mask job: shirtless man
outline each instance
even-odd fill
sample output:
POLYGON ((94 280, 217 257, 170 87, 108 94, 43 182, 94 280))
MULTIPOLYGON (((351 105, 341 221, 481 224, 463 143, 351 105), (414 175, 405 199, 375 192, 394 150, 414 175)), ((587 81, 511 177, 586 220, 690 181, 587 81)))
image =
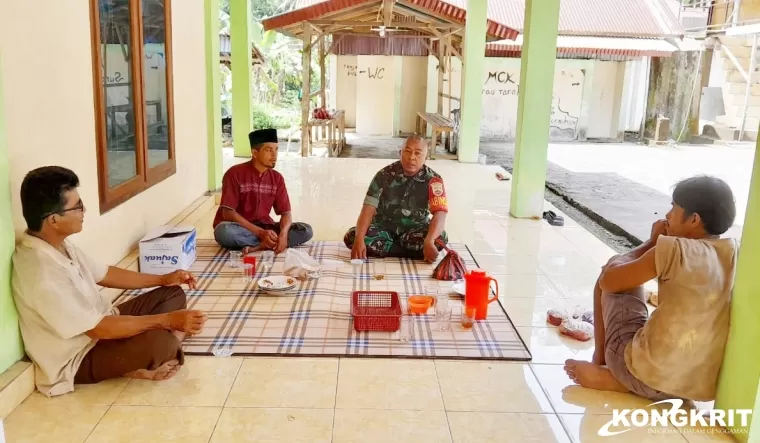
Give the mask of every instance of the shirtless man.
POLYGON ((92 258, 68 240, 70 236, 81 231, 86 210, 78 192, 79 180, 72 171, 59 167, 44 167, 31 171, 21 185, 21 205, 28 229, 17 246, 13 257, 12 292, 19 315, 21 332, 26 350, 36 366, 35 374, 38 391, 47 396, 61 395, 74 390, 74 384, 88 384, 122 376, 158 380, 170 378, 178 371, 184 360, 181 344, 186 335, 200 333, 207 316, 199 311, 186 310, 186 295, 179 285, 185 284, 195 289, 196 279, 184 270, 165 275, 148 275, 108 266, 92 258), (116 306, 100 292, 97 285, 110 288, 129 289, 161 287, 116 306))
POLYGON ((277 254, 290 247, 300 246, 312 238, 313 232, 310 225, 292 221, 291 207, 284 177, 274 169, 278 154, 278 138, 276 129, 263 129, 249 133, 249 140, 252 151, 252 160, 232 167, 224 174, 221 202, 213 223, 215 238, 220 245, 228 249, 241 250, 244 254, 261 250, 273 250, 277 254), (276 224, 270 216, 272 209, 281 217, 276 224))
POLYGON ((400 154, 400 160, 384 168, 377 173, 371 182, 358 219, 356 227, 350 229, 344 237, 344 242, 352 251, 352 258, 364 259, 368 256, 375 257, 404 257, 424 260, 430 263, 435 261, 441 248, 435 244, 437 239, 447 243, 447 237, 444 230, 448 206, 443 180, 439 175, 425 164, 428 146, 426 140, 415 135, 406 139, 400 154))
POLYGON ((677 398, 699 401, 714 400, 729 329, 729 315, 738 244, 734 239, 720 238, 733 224, 736 212, 733 195, 728 185, 719 179, 699 176, 682 181, 675 187, 672 198, 672 208, 664 220, 657 221, 653 226, 650 239, 629 253, 613 257, 604 268, 594 290, 595 353, 591 362, 567 360, 564 368, 571 379, 582 386, 592 389, 634 393, 654 401, 677 398), (643 285, 656 277, 658 284, 659 305, 649 318, 643 285))

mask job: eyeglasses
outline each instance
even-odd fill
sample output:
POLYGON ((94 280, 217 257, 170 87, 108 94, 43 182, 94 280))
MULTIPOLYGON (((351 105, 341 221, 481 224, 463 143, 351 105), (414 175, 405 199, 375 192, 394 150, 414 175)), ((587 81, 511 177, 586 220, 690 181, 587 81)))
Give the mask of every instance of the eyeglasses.
POLYGON ((59 215, 63 216, 64 214, 68 212, 77 211, 84 212, 85 207, 84 206, 83 202, 80 200, 78 204, 75 206, 71 208, 65 209, 58 211, 47 213, 40 218, 43 220, 52 215, 59 215))

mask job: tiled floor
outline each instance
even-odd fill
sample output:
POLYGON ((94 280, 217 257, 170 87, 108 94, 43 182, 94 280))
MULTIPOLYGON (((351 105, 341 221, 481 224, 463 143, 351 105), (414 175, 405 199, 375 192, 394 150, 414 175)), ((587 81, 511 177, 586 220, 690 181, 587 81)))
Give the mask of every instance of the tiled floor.
MULTIPOLYGON (((569 219, 561 229, 538 221, 516 220, 508 216, 511 182, 498 182, 494 177, 495 168, 435 161, 430 165, 445 177, 451 210, 446 225, 452 240, 466 242, 481 265, 498 279, 501 299, 535 357, 531 363, 374 359, 240 358, 192 357, 174 379, 159 383, 117 380, 94 386, 79 386, 74 394, 49 400, 36 394, 27 399, 5 422, 7 442, 247 442, 595 442, 663 442, 732 441, 726 436, 719 438, 667 429, 656 434, 640 428, 614 437, 598 437, 597 430, 610 419, 613 409, 643 407, 650 402, 630 395, 596 392, 572 385, 560 366, 566 358, 591 358, 592 345, 563 338, 543 321, 547 307, 591 306, 591 287, 600 268, 613 252, 569 219)), ((277 167, 287 178, 295 219, 311 222, 318 240, 337 240, 355 222, 366 187, 373 174, 387 162, 363 159, 284 158, 277 167)), ((203 203, 179 217, 197 226, 200 238, 212 238, 213 207, 203 203)))

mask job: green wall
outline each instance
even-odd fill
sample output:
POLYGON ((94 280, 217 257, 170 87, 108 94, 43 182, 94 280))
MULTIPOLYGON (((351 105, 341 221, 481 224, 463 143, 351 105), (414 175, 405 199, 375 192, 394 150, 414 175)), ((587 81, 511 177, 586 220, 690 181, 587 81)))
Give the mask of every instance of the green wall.
MULTIPOLYGON (((760 379, 760 358, 757 351, 760 339, 760 279, 757 275, 760 264, 760 140, 756 149, 753 172, 737 266, 735 283, 731 308, 731 317, 729 338, 720 375, 716 405, 719 409, 754 409, 758 393, 758 383, 760 379)), ((737 439, 744 442, 760 442, 760 424, 756 420, 752 429, 752 434, 748 436, 746 428, 736 435, 737 439)))
POLYGON ((9 167, 4 120, 4 104, 2 82, 2 72, 0 72, 0 373, 4 372, 10 366, 23 357, 23 347, 18 325, 17 313, 12 299, 10 287, 11 259, 15 244, 15 236, 12 215, 12 208, 9 177, 9 167))

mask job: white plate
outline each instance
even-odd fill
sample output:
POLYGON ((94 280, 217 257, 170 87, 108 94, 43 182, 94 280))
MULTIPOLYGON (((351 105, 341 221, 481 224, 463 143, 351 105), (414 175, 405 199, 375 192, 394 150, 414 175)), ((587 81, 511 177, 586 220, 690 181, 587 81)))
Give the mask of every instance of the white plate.
POLYGON ((270 276, 262 278, 258 281, 258 285, 262 290, 274 292, 279 292, 286 291, 295 287, 296 285, 296 279, 292 277, 288 276, 281 276, 270 276))
POLYGON ((465 295, 465 282, 464 280, 460 280, 453 285, 452 288, 453 291, 463 296, 465 295))

